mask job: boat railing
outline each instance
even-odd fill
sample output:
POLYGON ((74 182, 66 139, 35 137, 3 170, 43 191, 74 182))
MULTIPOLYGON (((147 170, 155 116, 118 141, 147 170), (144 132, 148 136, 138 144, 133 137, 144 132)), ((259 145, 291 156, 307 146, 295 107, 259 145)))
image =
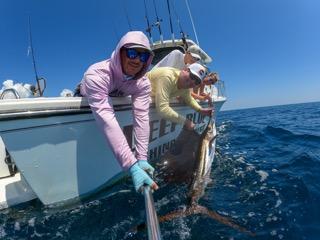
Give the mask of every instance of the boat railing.
POLYGON ((225 82, 222 80, 220 80, 216 82, 215 85, 215 86, 217 89, 216 97, 219 98, 226 98, 225 82))
POLYGON ((9 88, 4 90, 3 90, 0 96, 0 99, 4 99, 8 97, 7 96, 9 96, 9 95, 6 94, 10 94, 10 98, 12 99, 13 98, 19 99, 20 97, 20 96, 17 90, 13 88, 9 88))

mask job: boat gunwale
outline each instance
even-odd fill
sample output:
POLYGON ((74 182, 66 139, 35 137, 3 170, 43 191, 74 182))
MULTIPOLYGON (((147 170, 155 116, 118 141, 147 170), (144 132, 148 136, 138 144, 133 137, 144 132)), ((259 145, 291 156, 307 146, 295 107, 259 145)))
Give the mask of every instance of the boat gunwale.
MULTIPOLYGON (((33 118, 42 118, 65 115, 69 115, 86 114, 91 113, 91 109, 87 102, 86 98, 79 97, 71 98, 47 98, 25 99, 19 99, 2 102, 3 105, 0 108, 0 122, 5 121, 21 119, 26 118, 30 119, 33 118)), ((116 112, 132 110, 131 98, 125 97, 113 97, 112 100, 114 108, 116 112)), ((170 106, 175 108, 179 107, 183 107, 188 106, 184 103, 181 103, 177 101, 170 102, 170 106)), ((224 98, 220 98, 214 102, 223 102, 227 100, 224 98)), ((153 102, 150 106, 150 109, 155 109, 155 105, 153 102)), ((199 105, 206 105, 206 102, 200 102, 199 105)))

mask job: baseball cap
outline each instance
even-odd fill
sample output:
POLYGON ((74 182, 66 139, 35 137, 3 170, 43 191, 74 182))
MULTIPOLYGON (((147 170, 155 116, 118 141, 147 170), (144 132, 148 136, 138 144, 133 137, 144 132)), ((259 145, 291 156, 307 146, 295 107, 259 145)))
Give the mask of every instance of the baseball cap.
POLYGON ((188 68, 192 74, 200 80, 201 83, 202 81, 206 75, 206 68, 202 65, 198 63, 194 63, 190 65, 189 64, 188 68))
POLYGON ((195 54, 200 57, 198 58, 201 59, 202 62, 207 64, 211 62, 212 60, 212 58, 205 53, 198 45, 194 44, 190 46, 189 46, 187 50, 188 52, 193 53, 190 55, 195 54))
POLYGON ((150 52, 151 54, 152 52, 153 51, 149 48, 143 45, 139 44, 130 44, 123 46, 128 49, 135 48, 145 49, 146 50, 150 52))
POLYGON ((188 51, 191 55, 193 57, 199 60, 201 60, 200 51, 199 47, 198 47, 194 45, 192 46, 191 46, 187 49, 187 53, 188 51))

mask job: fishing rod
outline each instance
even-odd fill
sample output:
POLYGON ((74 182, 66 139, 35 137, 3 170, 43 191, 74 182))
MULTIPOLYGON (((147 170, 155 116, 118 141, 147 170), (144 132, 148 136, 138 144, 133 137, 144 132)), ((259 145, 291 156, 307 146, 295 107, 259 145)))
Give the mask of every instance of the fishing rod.
POLYGON ((153 25, 150 25, 148 14, 147 10, 146 1, 147 0, 144 0, 145 14, 145 18, 147 23, 147 27, 146 32, 148 33, 151 43, 152 44, 153 44, 152 33, 151 34, 152 26, 153 25))
POLYGON ((170 28, 172 37, 172 41, 174 44, 174 39, 175 39, 172 23, 171 14, 169 0, 167 0, 167 4, 169 16, 170 24, 170 28))
POLYGON ((162 20, 163 19, 159 19, 156 6, 155 1, 156 0, 153 0, 154 10, 155 8, 156 19, 156 23, 154 24, 157 28, 158 27, 159 32, 160 36, 160 40, 163 45, 163 34, 162 36, 161 25, 160 27, 162 20))
MULTIPOLYGON (((39 92, 39 96, 42 97, 43 95, 44 90, 46 87, 46 82, 45 78, 41 77, 38 76, 36 65, 34 50, 33 45, 32 37, 31 20, 30 15, 29 18, 29 46, 28 50, 30 50, 32 58, 33 65, 36 79, 37 85, 36 93, 37 91, 39 92), (44 84, 44 86, 42 90, 41 88, 40 81, 42 80, 44 84)), ((28 52, 29 54, 29 51, 28 52)))
POLYGON ((197 35, 193 19, 190 9, 189 5, 188 0, 185 0, 185 1, 189 14, 192 25, 196 40, 198 46, 200 47, 200 46, 197 35))
POLYGON ((183 30, 180 19, 176 11, 175 10, 174 0, 173 2, 172 7, 177 20, 180 31, 181 38, 184 45, 184 48, 187 49, 188 49, 188 44, 186 40, 187 36, 183 30))

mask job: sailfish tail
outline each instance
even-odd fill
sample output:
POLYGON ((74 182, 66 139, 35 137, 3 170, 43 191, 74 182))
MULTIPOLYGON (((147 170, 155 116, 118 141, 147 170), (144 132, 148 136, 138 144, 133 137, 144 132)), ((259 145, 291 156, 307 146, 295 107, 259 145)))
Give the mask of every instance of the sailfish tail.
MULTIPOLYGON (((195 205, 185 209, 174 211, 173 211, 165 215, 158 218, 160 224, 162 222, 170 221, 176 218, 185 217, 195 214, 201 214, 206 215, 211 218, 225 225, 226 225, 251 236, 255 236, 255 234, 243 227, 233 222, 232 219, 221 215, 218 213, 200 205, 195 205)), ((140 230, 142 230, 145 228, 145 224, 143 223, 144 224, 140 224, 137 228, 138 232, 140 230)))

